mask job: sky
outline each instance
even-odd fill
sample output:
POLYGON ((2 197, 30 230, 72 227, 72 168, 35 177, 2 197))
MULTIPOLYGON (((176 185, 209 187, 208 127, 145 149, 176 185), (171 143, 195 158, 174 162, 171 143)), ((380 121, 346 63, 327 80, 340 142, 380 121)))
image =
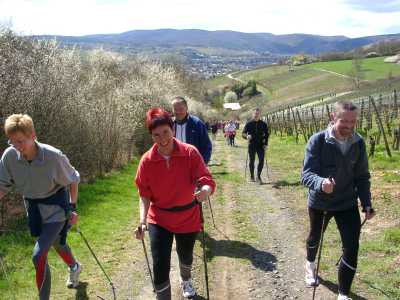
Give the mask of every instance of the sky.
POLYGON ((395 33, 400 33, 400 0, 248 0, 244 1, 220 0, 81 0, 0 0, 0 26, 9 27, 19 34, 28 35, 38 34, 71 35, 77 36, 90 34, 113 33, 119 33, 132 30, 170 28, 181 29, 230 30, 245 32, 267 32, 275 34, 304 33, 322 35, 343 35, 349 37, 355 37, 395 33))

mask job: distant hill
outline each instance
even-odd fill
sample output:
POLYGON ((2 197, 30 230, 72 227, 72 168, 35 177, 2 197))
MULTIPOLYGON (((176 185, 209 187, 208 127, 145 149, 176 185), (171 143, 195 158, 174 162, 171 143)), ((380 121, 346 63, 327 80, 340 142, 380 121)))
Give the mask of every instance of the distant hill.
POLYGON ((194 29, 177 30, 173 29, 160 29, 156 30, 136 30, 115 34, 101 34, 81 36, 77 37, 71 36, 51 36, 47 35, 37 36, 33 36, 33 38, 44 39, 51 39, 55 38, 63 44, 76 44, 88 48, 102 46, 113 49, 152 48, 163 48, 170 49, 186 47, 200 47, 226 49, 240 51, 252 51, 256 53, 271 53, 281 55, 287 55, 301 53, 315 54, 332 51, 347 51, 359 47, 378 42, 383 40, 394 39, 400 40, 400 34, 384 35, 373 36, 354 38, 350 38, 343 36, 324 36, 305 34, 296 34, 276 35, 269 33, 247 33, 232 31, 210 31, 194 29))

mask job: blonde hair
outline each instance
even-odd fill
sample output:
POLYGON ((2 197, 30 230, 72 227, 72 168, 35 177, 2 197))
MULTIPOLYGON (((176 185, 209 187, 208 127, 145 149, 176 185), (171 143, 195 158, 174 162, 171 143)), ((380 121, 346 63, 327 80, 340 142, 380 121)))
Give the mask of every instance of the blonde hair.
POLYGON ((18 132, 20 132, 24 134, 25 135, 29 135, 35 132, 32 118, 29 115, 25 114, 13 114, 6 119, 4 127, 5 133, 7 137, 18 132))

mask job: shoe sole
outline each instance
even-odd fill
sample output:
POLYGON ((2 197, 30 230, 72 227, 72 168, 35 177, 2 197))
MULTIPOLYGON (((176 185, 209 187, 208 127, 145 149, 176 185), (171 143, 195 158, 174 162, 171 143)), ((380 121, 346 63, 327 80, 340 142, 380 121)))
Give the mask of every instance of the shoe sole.
POLYGON ((79 283, 75 285, 73 284, 69 284, 68 283, 67 288, 72 289, 74 289, 78 287, 79 285, 79 283))
POLYGON ((319 281, 316 282, 312 284, 305 283, 307 284, 305 284, 307 288, 311 288, 319 286, 320 282, 319 284, 319 281))

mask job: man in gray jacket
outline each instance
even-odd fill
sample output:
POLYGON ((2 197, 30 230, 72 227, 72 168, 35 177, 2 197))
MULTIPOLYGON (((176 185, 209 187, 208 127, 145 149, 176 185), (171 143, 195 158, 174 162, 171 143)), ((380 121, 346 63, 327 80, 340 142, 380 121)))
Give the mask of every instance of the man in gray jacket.
POLYGON ((317 253, 322 230, 322 224, 325 224, 324 231, 330 219, 334 217, 341 236, 343 253, 338 270, 339 293, 338 300, 348 300, 351 286, 357 266, 360 230, 361 225, 358 204, 359 198, 366 219, 370 219, 374 216, 371 203, 370 182, 370 174, 368 168, 368 160, 365 143, 362 137, 354 131, 358 114, 357 108, 352 102, 338 102, 332 115, 333 121, 326 130, 317 133, 312 136, 307 144, 302 175, 302 183, 309 188, 308 201, 308 207, 310 222, 310 231, 307 241, 306 284, 310 286, 317 285, 319 280, 315 277, 315 258, 317 253))

